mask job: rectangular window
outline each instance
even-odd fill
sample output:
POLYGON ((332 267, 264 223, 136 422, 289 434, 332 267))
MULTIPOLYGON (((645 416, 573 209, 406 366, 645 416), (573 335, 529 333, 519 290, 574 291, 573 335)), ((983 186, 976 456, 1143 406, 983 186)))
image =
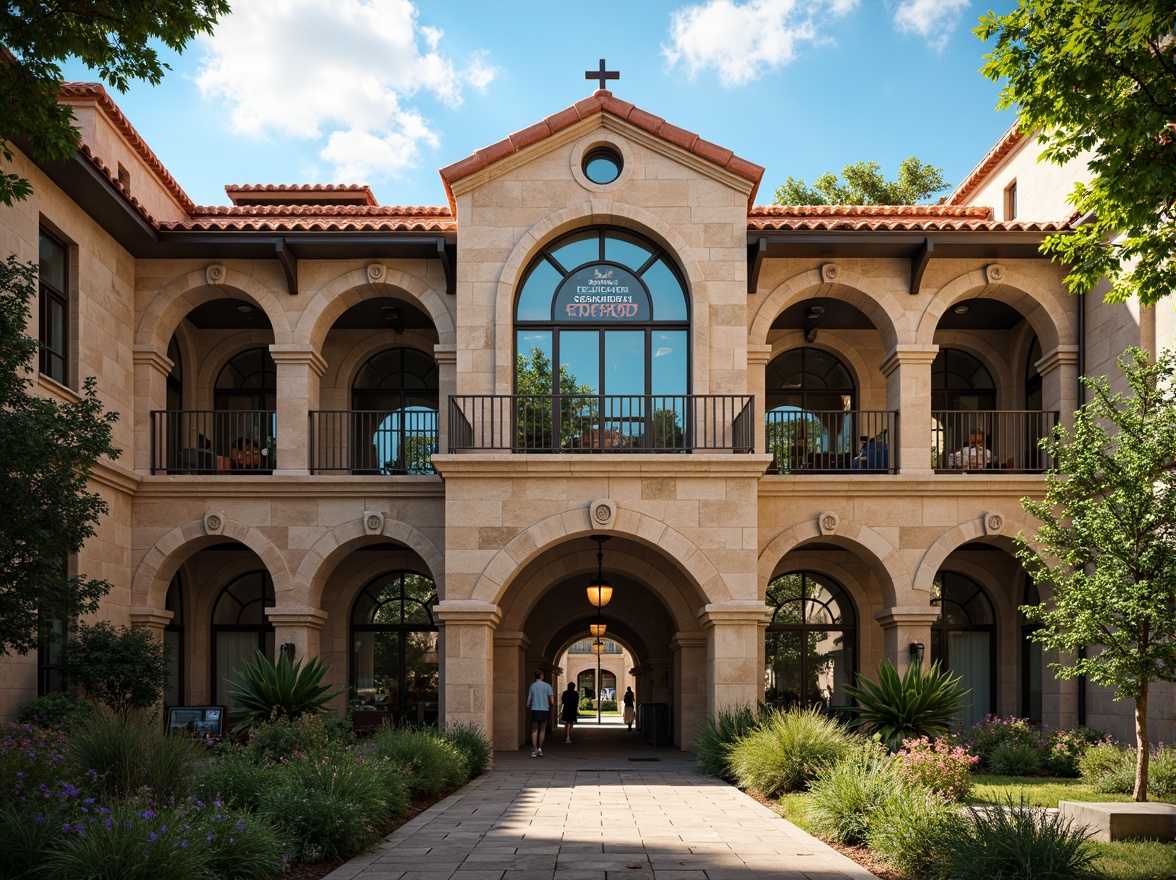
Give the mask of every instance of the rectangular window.
POLYGON ((37 672, 38 696, 66 691, 66 685, 60 665, 62 646, 67 634, 65 626, 60 619, 42 624, 39 639, 37 655, 37 672))
POLYGON ((39 337, 41 345, 40 372, 62 384, 67 384, 69 329, 69 310, 67 247, 41 229, 39 237, 39 287, 40 314, 39 337))
POLYGON ((1006 187, 1004 194, 1004 219, 1007 221, 1015 220, 1018 214, 1017 197, 1017 184, 1015 180, 1006 187))

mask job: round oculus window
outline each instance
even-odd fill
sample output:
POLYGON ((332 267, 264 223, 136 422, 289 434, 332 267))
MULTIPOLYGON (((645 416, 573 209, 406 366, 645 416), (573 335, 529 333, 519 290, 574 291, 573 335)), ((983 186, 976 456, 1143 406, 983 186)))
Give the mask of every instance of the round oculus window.
POLYGON ((621 157, 615 150, 605 147, 598 147, 588 151, 583 160, 582 169, 586 178, 593 183, 600 185, 605 185, 613 182, 619 178, 623 165, 621 157))

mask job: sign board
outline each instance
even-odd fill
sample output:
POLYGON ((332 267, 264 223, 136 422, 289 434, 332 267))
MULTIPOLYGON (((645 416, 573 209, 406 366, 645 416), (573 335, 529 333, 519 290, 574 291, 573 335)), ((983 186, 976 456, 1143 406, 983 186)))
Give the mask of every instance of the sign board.
POLYGON ((642 282, 628 270, 612 264, 595 264, 583 267, 568 275, 561 283, 555 295, 553 307, 553 320, 558 322, 575 321, 603 322, 622 321, 651 321, 650 299, 642 282))
POLYGON ((169 707, 167 725, 169 730, 183 730, 187 729, 201 735, 223 735, 225 708, 221 706, 202 706, 198 707, 169 707))

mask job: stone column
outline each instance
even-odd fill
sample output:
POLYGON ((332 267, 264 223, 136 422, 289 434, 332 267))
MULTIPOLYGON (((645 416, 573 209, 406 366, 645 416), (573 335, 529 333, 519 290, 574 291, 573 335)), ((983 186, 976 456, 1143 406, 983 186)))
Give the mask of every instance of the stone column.
POLYGON ((295 645, 294 660, 301 660, 320 656, 320 632, 328 617, 327 613, 317 608, 280 605, 266 609, 266 616, 275 629, 275 661, 283 643, 295 645))
MULTIPOLYGON (((501 612, 497 605, 476 600, 444 600, 435 605, 435 616, 442 631, 441 688, 441 716, 446 724, 470 724, 487 731, 493 730, 491 717, 492 689, 494 682, 493 635, 501 619, 501 612)), ((494 739, 495 748, 514 748, 517 744, 494 739)))
POLYGON ((755 704, 762 691, 762 669, 757 668, 761 625, 770 615, 770 610, 763 602, 745 601, 706 604, 698 616, 707 634, 707 662, 709 675, 706 712, 712 714, 721 709, 755 704))
POLYGON ((754 434, 755 452, 760 453, 768 452, 766 441, 766 415, 767 411, 766 392, 766 368, 771 359, 772 347, 768 345, 749 345, 747 347, 747 392, 754 396, 754 404, 757 423, 754 434))
MULTIPOLYGON (((910 664, 910 644, 922 644, 924 648, 923 667, 930 665, 931 637, 931 626, 939 615, 939 610, 930 606, 897 606, 884 609, 873 616, 884 629, 884 657, 890 660, 901 676, 910 664)), ((869 678, 876 679, 876 674, 869 674, 869 678)))
POLYGON ((130 616, 131 627, 148 629, 157 639, 162 641, 166 627, 170 624, 174 616, 174 612, 145 606, 136 606, 131 609, 130 616))
POLYGON ((899 412, 898 441, 889 443, 892 467, 896 455, 900 474, 909 475, 924 475, 932 472, 931 450, 932 446, 931 413, 931 366, 938 351, 937 345, 898 346, 889 353, 880 368, 887 381, 887 408, 899 412))
POLYGON ((1077 376, 1078 346, 1066 345, 1057 348, 1043 356, 1036 364, 1042 383, 1042 409, 1048 411, 1058 411, 1061 423, 1068 428, 1073 428, 1073 418, 1077 405, 1077 376))
POLYGON ((265 464, 274 467, 275 475, 293 476, 309 474, 310 453, 309 412, 319 408, 320 380, 327 364, 314 349, 298 345, 275 344, 269 347, 276 367, 277 398, 276 413, 276 459, 265 464))
MULTIPOLYGON (((152 445, 153 431, 151 411, 165 409, 167 397, 167 378, 174 365, 170 359, 148 346, 135 345, 133 352, 134 388, 134 451, 132 465, 139 474, 150 473, 152 462, 152 445)), ((166 438, 162 437, 155 440, 162 460, 155 462, 158 467, 165 465, 168 452, 166 438)), ((182 448, 195 445, 195 437, 189 438, 178 438, 182 448)))
POLYGON ((700 632, 678 633, 671 639, 670 645, 673 656, 673 727, 679 747, 684 750, 691 750, 696 724, 707 712, 706 672, 707 668, 707 634, 700 632))
POLYGON ((438 379, 439 399, 437 451, 441 453, 449 452, 449 434, 448 427, 449 423, 450 397, 456 394, 456 346, 436 344, 434 348, 434 357, 438 367, 438 379))
POLYGON ((490 732, 494 743, 525 743, 529 725, 525 697, 527 686, 526 661, 526 651, 530 643, 525 633, 498 631, 493 635, 494 657, 494 696, 492 709, 493 727, 490 732))

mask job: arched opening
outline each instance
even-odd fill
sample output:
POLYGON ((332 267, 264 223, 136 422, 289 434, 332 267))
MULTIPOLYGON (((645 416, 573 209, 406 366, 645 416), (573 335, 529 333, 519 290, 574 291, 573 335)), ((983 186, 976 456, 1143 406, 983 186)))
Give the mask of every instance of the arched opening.
POLYGON ((851 703, 844 687, 851 684, 857 667, 857 616, 852 602, 843 587, 831 578, 814 572, 802 571, 778 576, 768 586, 766 600, 773 613, 765 634, 765 703, 778 707, 797 705, 818 707, 827 712, 835 712, 851 703))
POLYGON ((940 469, 977 470, 992 467, 994 463, 992 445, 995 422, 996 385, 990 372, 981 361, 966 351, 952 348, 940 348, 931 367, 933 440, 932 458, 933 466, 940 469))
POLYGON ((932 588, 931 604, 939 609, 939 616, 931 627, 931 659, 961 678, 961 689, 969 691, 968 703, 957 716, 962 727, 969 728, 994 711, 996 692, 996 676, 995 615, 991 601, 981 586, 966 575, 951 571, 941 571, 935 577, 932 588))
POLYGON ((429 576, 413 571, 401 570, 386 573, 370 580, 359 593, 353 605, 350 620, 350 707, 355 712, 385 713, 392 723, 405 721, 416 724, 434 724, 438 719, 439 683, 438 629, 433 618, 433 610, 438 600, 436 586, 429 576))
MULTIPOLYGON (((1042 644, 1033 638, 1040 628, 1040 624, 1031 620, 1020 610, 1018 616, 1020 625, 1021 647, 1020 657, 1021 675, 1021 700, 1020 715, 1038 724, 1043 721, 1043 674, 1044 670, 1042 644)), ((1026 606, 1036 606, 1041 604, 1040 594, 1032 578, 1027 575, 1021 605, 1026 606)))
POLYGON ((271 443, 276 434, 276 367, 268 347, 255 347, 240 352, 231 358, 219 372, 214 387, 214 402, 215 416, 212 439, 216 448, 228 448, 231 470, 270 472, 274 465, 271 443))
POLYGON ((213 607, 211 619, 212 666, 211 677, 214 684, 214 703, 226 706, 229 714, 238 714, 244 710, 229 693, 236 688, 237 674, 247 662, 255 662, 258 651, 271 659, 274 655, 274 628, 266 616, 265 609, 273 606, 275 602, 273 582, 266 570, 254 570, 235 577, 220 592, 213 607))
POLYGON ((598 228, 580 231, 556 240, 534 259, 523 276, 515 308, 515 394, 519 396, 516 447, 525 451, 633 448, 679 450, 687 448, 690 381, 690 332, 689 299, 684 278, 670 255, 650 240, 618 229, 598 228))
POLYGON ((414 348, 398 347, 379 352, 367 360, 358 372, 352 385, 351 402, 352 416, 352 473, 413 474, 432 473, 432 454, 436 451, 439 395, 437 364, 429 354, 414 348))
POLYGON ((167 679, 163 696, 165 708, 184 704, 185 643, 184 632, 184 598, 182 576, 178 571, 173 577, 166 594, 165 609, 172 612, 172 618, 164 628, 163 639, 167 652, 167 679))

